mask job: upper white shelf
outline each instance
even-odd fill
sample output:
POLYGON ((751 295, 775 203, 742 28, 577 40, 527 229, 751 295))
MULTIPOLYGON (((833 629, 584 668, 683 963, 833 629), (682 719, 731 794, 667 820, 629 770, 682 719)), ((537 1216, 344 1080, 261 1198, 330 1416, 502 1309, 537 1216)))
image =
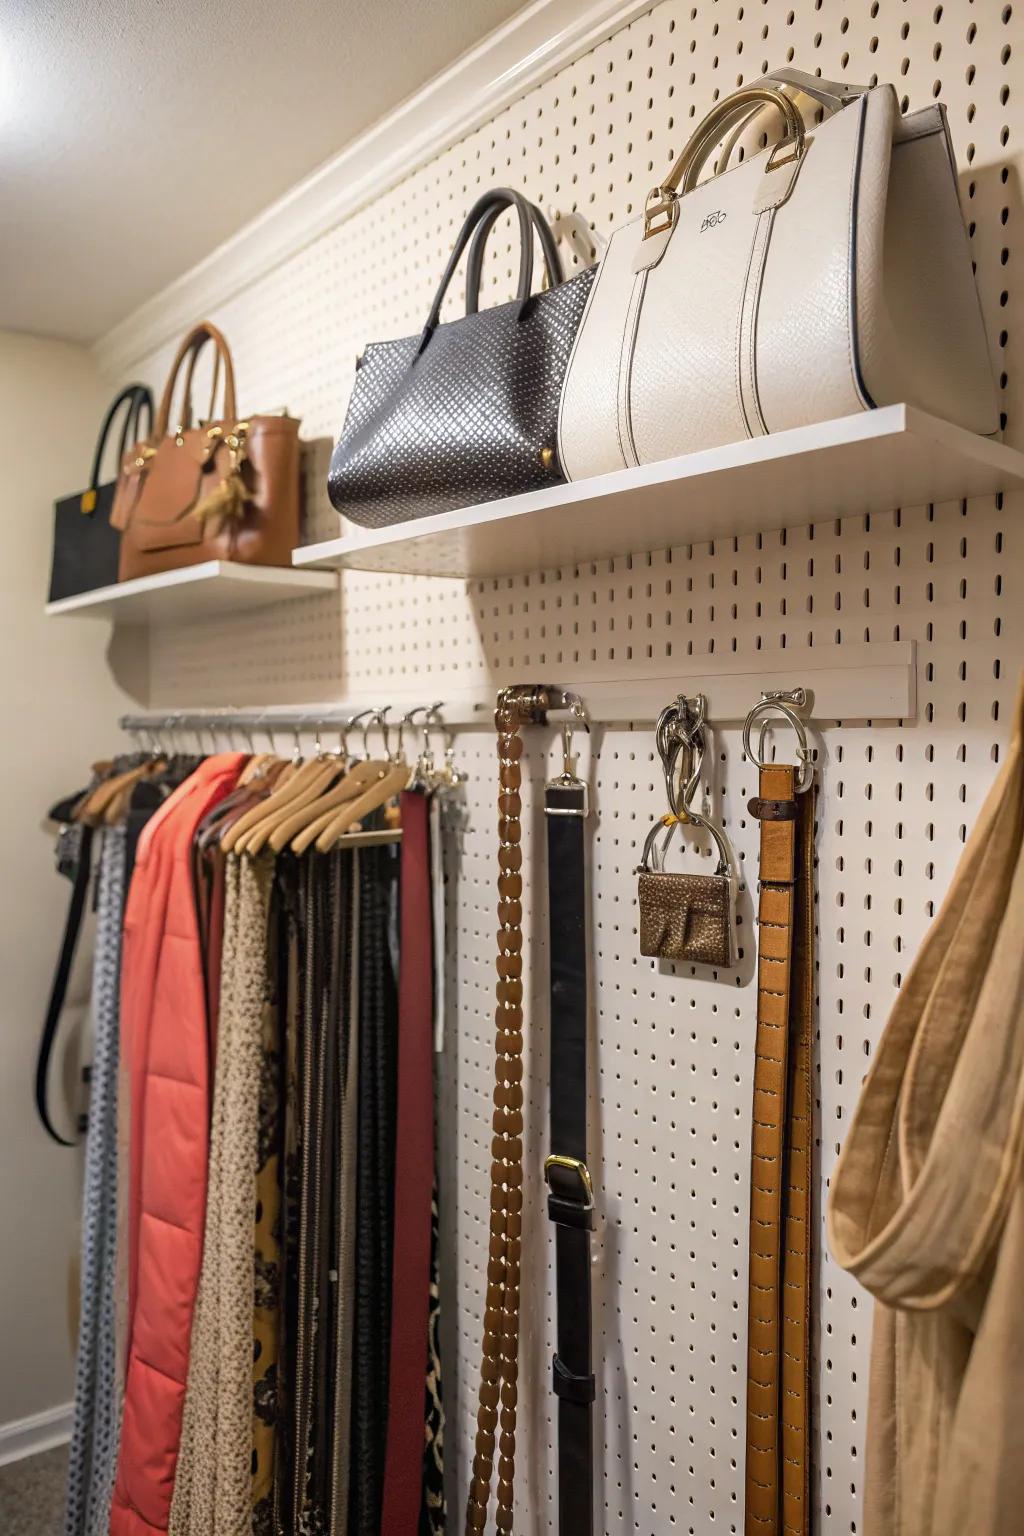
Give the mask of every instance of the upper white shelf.
POLYGON ((614 473, 375 530, 361 529, 295 551, 295 566, 369 570, 467 578, 508 575, 808 523, 821 519, 952 500, 1024 486, 1024 453, 959 428, 908 405, 898 404, 614 473))
POLYGON ((45 614, 109 620, 132 624, 175 622, 190 619, 206 619, 286 600, 335 590, 338 578, 326 571, 260 566, 214 560, 156 575, 138 578, 46 604, 45 614))

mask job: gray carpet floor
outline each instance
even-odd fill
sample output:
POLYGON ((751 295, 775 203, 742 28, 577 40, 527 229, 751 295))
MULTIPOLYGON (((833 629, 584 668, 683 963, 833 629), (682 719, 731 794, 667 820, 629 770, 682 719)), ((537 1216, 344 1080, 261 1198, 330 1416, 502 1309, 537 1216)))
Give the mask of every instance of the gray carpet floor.
POLYGON ((62 1529, 68 1458, 68 1446, 61 1446, 40 1454, 0 1467, 0 1531, 3 1536, 59 1536, 62 1529))

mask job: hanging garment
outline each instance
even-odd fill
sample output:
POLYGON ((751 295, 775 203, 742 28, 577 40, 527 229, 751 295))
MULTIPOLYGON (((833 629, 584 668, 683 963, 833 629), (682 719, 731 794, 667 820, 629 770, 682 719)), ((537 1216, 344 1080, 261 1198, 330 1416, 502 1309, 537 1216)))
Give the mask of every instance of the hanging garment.
POLYGON ((146 1536, 166 1530, 174 1482, 195 1295, 200 1268, 206 1192, 209 1123, 209 1049, 202 966, 192 877, 191 844, 198 822, 234 785, 246 756, 230 752, 205 759, 154 815, 141 834, 125 915, 122 962, 121 1043, 129 1076, 131 1103, 130 1186, 128 1204, 127 1364, 119 1462, 111 1515, 111 1536, 146 1536))
POLYGON ((357 848, 349 852, 336 851, 332 856, 340 889, 347 892, 341 929, 343 944, 339 995, 338 1088, 338 1115, 337 1138, 339 1173, 336 1196, 338 1297, 335 1330, 335 1400, 332 1488, 333 1508, 340 1513, 349 1509, 351 1446, 351 1406, 355 1271, 356 1181, 359 1050, 359 978, 358 949, 360 929, 360 855, 357 848))
POLYGON ((424 1410, 425 1429, 423 1450, 422 1497, 418 1530, 420 1536, 444 1536, 446 1525, 446 1504, 444 1486, 444 1414, 440 1344, 440 1224, 436 1169, 431 1210, 431 1242, 426 1392, 424 1410))
POLYGON ((278 975, 279 953, 278 914, 271 886, 266 943, 266 992, 262 1012, 253 1247, 255 1272, 252 1354, 252 1427, 251 1484, 253 1536, 275 1536, 274 1501, 277 1435, 277 1378, 282 1287, 281 1195, 283 1110, 282 1087, 282 1061, 278 975))
POLYGON ((93 1050, 83 1198, 83 1233, 80 1286, 81 1298, 73 1425, 64 1526, 65 1536, 105 1536, 108 1524, 120 1428, 120 1398, 117 1386, 115 1319, 115 1291, 117 1240, 117 1125, 118 1035, 122 916, 126 851, 124 828, 105 830, 99 864, 98 910, 92 990, 93 1050))
POLYGON ((296 1080, 299 1163, 295 1200, 294 1306, 291 1379, 292 1405, 292 1473, 290 1493, 291 1528, 294 1532, 322 1529, 327 1519, 324 1501, 320 1428, 327 1410, 317 1368, 317 1348, 323 1337, 321 1273, 322 1226, 324 1210, 322 1183, 324 1155, 331 1142, 324 1123, 327 1095, 324 996, 329 958, 329 918, 326 908, 327 888, 321 861, 305 860, 298 867, 297 897, 301 920, 295 1018, 296 1042, 296 1080))
POLYGON ((394 1195, 394 1257, 391 1304, 389 1386, 382 1536, 406 1536, 417 1527, 423 1500, 425 1426, 423 1388, 430 1318, 432 1203, 434 1177, 433 1008, 430 864, 427 797, 419 791, 405 791, 401 797, 403 838, 401 846, 396 1137, 394 1195))
POLYGON ((1024 700, 1021 692, 1008 754, 962 856, 952 885, 893 1006, 832 1179, 828 1234, 834 1257, 877 1297, 870 1379, 864 1530, 867 1536, 1001 1536, 1021 1529, 1024 1481, 1024 1123, 1024 700))
POLYGON ((351 1415, 350 1536, 378 1536, 380 1529, 387 1422, 392 1251, 395 1124, 395 1055, 397 1024, 397 993, 388 936, 395 862, 393 850, 385 846, 363 848, 360 855, 359 1032, 360 1047, 357 1152, 357 1227, 355 1243, 355 1308, 351 1415))
POLYGON ((195 1310, 179 1459, 169 1526, 171 1536, 211 1536, 250 1529, 252 1501, 253 1328, 254 1324, 254 1231, 258 1150, 258 1122, 264 1010, 267 999, 267 920, 272 871, 271 857, 231 857, 227 863, 220 1013, 211 1134, 205 1239, 195 1310))

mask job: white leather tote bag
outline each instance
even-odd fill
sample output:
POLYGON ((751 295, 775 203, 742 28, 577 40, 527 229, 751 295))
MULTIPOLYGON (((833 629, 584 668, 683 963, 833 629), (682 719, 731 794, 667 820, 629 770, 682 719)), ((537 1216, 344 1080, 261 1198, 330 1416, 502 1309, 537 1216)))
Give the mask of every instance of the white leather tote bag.
POLYGON ((868 90, 782 69, 720 101, 694 132, 664 184, 652 190, 642 215, 614 232, 590 294, 562 389, 558 447, 565 474, 572 480, 905 401, 981 434, 997 432, 1000 422, 944 111, 939 103, 903 118, 890 84, 868 90), (701 171, 727 135, 718 163, 728 168, 701 182, 701 171))

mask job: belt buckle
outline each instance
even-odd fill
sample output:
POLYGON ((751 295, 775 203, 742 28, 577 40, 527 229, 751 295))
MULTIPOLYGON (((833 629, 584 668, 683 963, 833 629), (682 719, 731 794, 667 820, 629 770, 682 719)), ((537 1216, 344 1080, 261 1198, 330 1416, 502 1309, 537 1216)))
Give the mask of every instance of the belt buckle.
MULTIPOLYGON (((581 1206, 584 1211, 592 1211, 594 1207, 594 1196, 592 1180, 587 1164, 580 1159, 552 1153, 544 1161, 544 1175, 546 1184, 551 1188, 551 1170, 559 1169, 574 1174, 578 1177, 584 1196, 581 1206)), ((559 1193, 559 1198, 568 1198, 566 1195, 559 1193)))

